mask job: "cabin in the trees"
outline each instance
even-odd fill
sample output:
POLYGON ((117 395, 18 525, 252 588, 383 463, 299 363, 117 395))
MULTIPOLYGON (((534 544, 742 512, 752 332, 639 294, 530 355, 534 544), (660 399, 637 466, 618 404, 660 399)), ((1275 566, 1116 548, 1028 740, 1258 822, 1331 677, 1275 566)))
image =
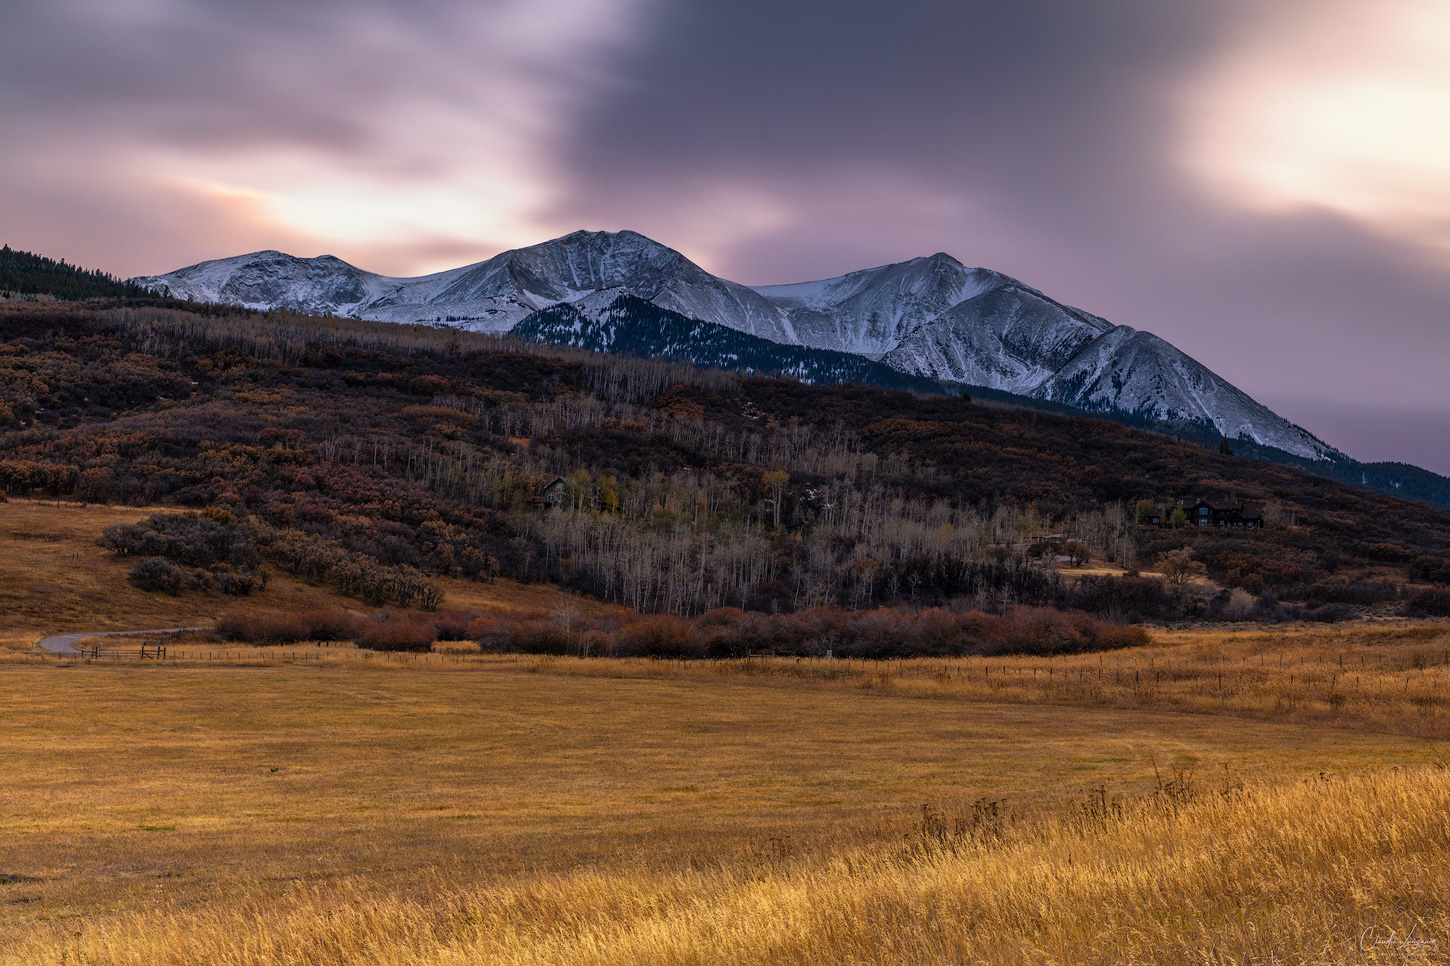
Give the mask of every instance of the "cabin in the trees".
MULTIPOLYGON (((1263 510, 1259 505, 1247 503, 1213 503, 1206 500, 1183 499, 1179 501, 1176 508, 1183 511, 1186 525, 1208 527, 1236 527, 1250 529, 1261 529, 1264 525, 1263 510)), ((1166 518, 1156 511, 1146 518, 1144 529, 1153 529, 1173 525, 1173 513, 1166 518)))
POLYGON ((539 480, 529 487, 528 494, 528 503, 540 507, 565 506, 568 502, 567 481, 560 476, 545 480, 539 480))
POLYGON ((541 492, 543 503, 547 506, 561 506, 567 503, 568 497, 566 480, 561 477, 556 477, 544 485, 541 492))
POLYGON ((1182 505, 1190 524, 1196 526, 1236 527, 1247 528, 1263 528, 1263 512, 1261 506, 1245 503, 1213 503, 1201 499, 1196 501, 1183 501, 1182 505))

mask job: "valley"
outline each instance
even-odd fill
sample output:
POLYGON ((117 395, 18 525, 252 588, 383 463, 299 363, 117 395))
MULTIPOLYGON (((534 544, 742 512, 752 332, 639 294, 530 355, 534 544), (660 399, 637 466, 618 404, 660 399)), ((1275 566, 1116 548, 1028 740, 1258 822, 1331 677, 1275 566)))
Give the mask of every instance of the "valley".
MULTIPOLYGON (((1285 941, 1361 964, 1365 929, 1448 935, 1442 880, 1450 638, 1444 615, 1450 515, 1303 472, 1100 420, 900 387, 808 383, 597 352, 646 315, 662 340, 709 340, 722 357, 751 345, 616 295, 595 324, 563 305, 535 318, 574 347, 439 327, 141 301, 2 304, 0 480, 0 701, 0 766, 18 779, 0 805, 0 964, 415 963, 806 964, 894 959, 1005 963, 1268 961, 1285 941), (37 653, 34 641, 55 632, 209 626, 165 641, 91 638, 85 656, 37 653), (1192 527, 1181 512, 1189 495, 1240 508, 1262 527, 1192 527), (1397 895, 1393 909, 1367 914, 1363 895, 1397 895)), ((858 375, 869 360, 802 350, 799 365, 858 375)))

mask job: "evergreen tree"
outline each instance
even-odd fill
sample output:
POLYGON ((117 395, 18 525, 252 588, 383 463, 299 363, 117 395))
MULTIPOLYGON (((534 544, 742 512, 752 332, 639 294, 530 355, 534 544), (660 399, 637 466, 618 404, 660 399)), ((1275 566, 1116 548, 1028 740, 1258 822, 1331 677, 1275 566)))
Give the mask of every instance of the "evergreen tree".
POLYGON ((131 298, 150 297, 150 292, 101 271, 87 270, 33 253, 13 249, 6 245, 0 251, 0 293, 7 292, 25 295, 45 295, 64 300, 80 300, 90 298, 131 298))

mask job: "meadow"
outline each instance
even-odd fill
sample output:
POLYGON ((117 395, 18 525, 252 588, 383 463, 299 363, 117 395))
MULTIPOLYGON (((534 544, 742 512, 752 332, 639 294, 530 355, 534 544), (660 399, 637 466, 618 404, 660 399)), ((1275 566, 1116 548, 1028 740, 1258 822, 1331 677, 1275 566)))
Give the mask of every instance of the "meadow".
MULTIPOLYGON (((56 659, 25 650, 62 615, 96 629, 205 622, 237 604, 209 595, 164 599, 126 585, 126 566, 86 542, 104 524, 147 512, 13 503, 1 506, 0 600, 12 624, 0 668, 0 964, 554 964, 1359 963, 1444 961, 1450 953, 1450 744, 1444 704, 1450 625, 1386 620, 1329 627, 1154 629, 1152 645, 1100 654, 871 662, 757 657, 729 662, 482 655, 459 643, 443 652, 376 654, 345 646, 242 647, 194 638, 169 642, 167 661, 56 659)), ((567 597, 551 587, 457 582, 472 606, 519 614, 554 607, 567 597)), ((249 606, 274 610, 346 603, 312 585, 276 581, 249 606)))
MULTIPOLYGON (((6 918, 0 929, 0 962, 812 962, 941 961, 957 940, 982 942, 1001 916, 1000 961, 1029 961, 1046 928, 1105 943, 1095 904, 1118 897, 1124 941, 1169 962, 1176 953, 1133 910, 1142 889, 1203 934, 1226 925, 1227 901, 1203 875, 1223 863, 1253 868, 1250 852, 1210 841, 1209 830, 1273 844, 1274 887, 1300 934, 1321 927, 1329 943, 1355 910, 1294 889, 1319 854, 1365 890, 1392 860, 1398 877, 1442 860, 1450 786, 1433 745, 1404 736, 1275 721, 1119 709, 1045 706, 801 686, 790 675, 758 674, 751 680, 583 676, 556 660, 526 669, 506 660, 412 666, 333 657, 328 665, 130 667, 9 665, 0 677, 5 708, 0 759, 8 776, 0 850, 6 918), (1312 850, 1304 841, 1313 823, 1335 825, 1312 850), (1390 824, 1362 841, 1354 828, 1372 820, 1390 824)), ((1428 879, 1403 885, 1410 903, 1396 914, 1438 926, 1444 898, 1428 879)), ((1275 921, 1238 907, 1237 926, 1272 930, 1275 921)), ((1368 890, 1361 916, 1386 897, 1368 890)))

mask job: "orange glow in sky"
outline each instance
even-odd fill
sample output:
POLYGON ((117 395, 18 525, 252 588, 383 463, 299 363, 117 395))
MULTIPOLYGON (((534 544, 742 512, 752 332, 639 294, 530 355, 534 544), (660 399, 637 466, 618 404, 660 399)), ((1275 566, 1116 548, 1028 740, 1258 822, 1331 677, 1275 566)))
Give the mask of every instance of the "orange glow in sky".
POLYGON ((1230 202, 1270 211, 1317 208, 1348 217, 1385 236, 1450 257, 1450 4, 1437 0, 1401 0, 1397 2, 1322 3, 1302 10, 1224 52, 1188 89, 1186 165, 1230 202))

